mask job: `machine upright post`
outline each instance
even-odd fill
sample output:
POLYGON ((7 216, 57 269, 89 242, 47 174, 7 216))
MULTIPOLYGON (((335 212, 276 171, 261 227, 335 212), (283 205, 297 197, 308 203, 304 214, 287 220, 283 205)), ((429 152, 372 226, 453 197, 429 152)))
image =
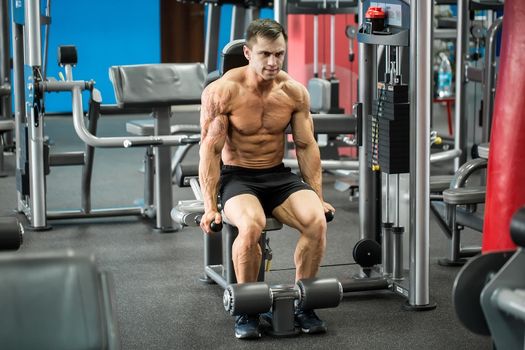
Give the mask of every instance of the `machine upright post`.
POLYGON ((221 8, 211 3, 207 3, 207 19, 205 45, 205 54, 204 63, 209 73, 217 69, 218 36, 220 24, 221 8))
MULTIPOLYGON (((173 206, 173 201, 171 171, 171 146, 161 145, 154 147, 155 159, 155 188, 154 197, 156 212, 156 228, 164 232, 173 232, 174 229, 170 213, 173 206)), ((169 135, 170 131, 170 116, 171 114, 170 107, 159 108, 154 111, 155 117, 154 130, 155 128, 155 135, 169 135)))
POLYGON ((244 37, 244 33, 246 21, 246 10, 243 6, 239 5, 233 5, 232 12, 231 26, 230 37, 230 42, 237 39, 241 39, 244 37))
POLYGON ((469 21, 468 0, 458 0, 457 5, 457 30, 456 53, 456 69, 455 86, 456 90, 454 132, 454 149, 461 152, 459 156, 454 159, 454 170, 457 171, 460 166, 467 160, 467 134, 466 101, 466 91, 465 86, 466 82, 465 75, 465 60, 468 50, 469 21))
MULTIPOLYGON (((363 43, 359 43, 359 50, 358 54, 359 64, 359 99, 362 103, 362 144, 359 148, 359 168, 360 170, 359 183, 360 194, 359 199, 360 239, 376 239, 378 230, 380 229, 378 213, 378 206, 380 205, 377 200, 378 186, 377 178, 379 174, 371 170, 368 164, 368 160, 370 150, 368 146, 369 140, 368 130, 370 121, 368 117, 371 113, 372 101, 374 97, 375 85, 377 81, 377 73, 375 68, 376 56, 375 46, 363 43)), ((360 0, 358 10, 358 14, 363 14, 363 4, 360 0)), ((359 27, 363 26, 363 16, 359 16, 359 27)))
MULTIPOLYGON (((286 32, 287 33, 288 33, 287 22, 287 0, 275 0, 274 3, 273 10, 274 8, 274 17, 275 21, 276 21, 282 25, 286 32)), ((287 71, 287 58, 286 56, 283 65, 283 70, 287 71)))
MULTIPOLYGON (((0 95, 0 120, 4 120, 11 119, 11 108, 12 103, 11 98, 10 67, 10 52, 9 29, 9 23, 7 19, 9 18, 8 9, 8 0, 0 0, 0 18, 4 19, 0 24, 0 87, 4 87, 8 89, 8 93, 4 95, 0 95)), ((5 145, 12 146, 12 132, 8 132, 4 134, 5 145)))
POLYGON ((502 26, 503 20, 502 16, 494 21, 488 30, 488 34, 486 40, 485 51, 484 82, 483 93, 482 126, 482 136, 481 141, 482 143, 489 142, 492 118, 491 118, 494 106, 494 101, 496 77, 495 70, 496 72, 496 40, 497 36, 502 26))
POLYGON ((31 1, 25 2, 24 16, 25 20, 24 29, 25 55, 25 65, 32 69, 31 75, 27 77, 27 83, 29 90, 29 95, 26 96, 26 113, 28 128, 29 173, 30 207, 31 226, 35 229, 43 229, 47 228, 46 211, 44 161, 44 138, 43 129, 44 125, 41 102, 36 89, 37 79, 41 78, 34 73, 40 71, 42 62, 40 7, 40 0, 31 1))
POLYGON ((419 310, 434 308, 429 299, 429 206, 430 146, 431 95, 432 87, 431 81, 432 57, 432 23, 433 3, 425 1, 412 1, 411 5, 410 54, 410 102, 410 144, 414 146, 410 148, 410 237, 410 279, 409 298, 406 308, 419 310))
POLYGON ((25 132, 22 127, 26 121, 25 110, 25 99, 23 59, 24 59, 23 50, 23 28, 21 24, 17 24, 14 19, 14 10, 12 7, 12 24, 11 28, 13 51, 13 84, 12 88, 14 93, 15 139, 17 140, 15 153, 16 157, 17 195, 17 212, 23 212, 24 208, 24 200, 25 200, 22 189, 23 185, 21 182, 21 174, 23 170, 22 155, 23 157, 22 147, 27 147, 21 143, 23 143, 22 138, 22 132, 25 132))

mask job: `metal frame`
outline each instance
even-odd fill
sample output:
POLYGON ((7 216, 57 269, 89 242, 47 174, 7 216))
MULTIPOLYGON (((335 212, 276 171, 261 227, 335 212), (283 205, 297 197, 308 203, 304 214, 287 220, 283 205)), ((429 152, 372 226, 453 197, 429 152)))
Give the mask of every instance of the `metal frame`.
MULTIPOLYGON (((411 147, 410 160, 409 247, 409 288, 405 287, 395 281, 385 283, 386 278, 370 279, 371 289, 391 288, 408 299, 404 308, 414 310, 426 310, 435 308, 429 297, 429 205, 430 147, 431 96, 432 18, 432 3, 411 1, 410 6, 410 84, 410 122, 411 128, 410 141, 411 147)), ((380 235, 381 203, 378 195, 381 190, 381 178, 379 172, 373 172, 368 165, 367 133, 363 132, 359 155, 360 175, 359 179, 360 193, 359 201, 360 235, 361 239, 375 239, 380 235)), ((376 95, 375 86, 377 80, 377 60, 376 45, 381 44, 373 38, 365 37, 359 42, 359 98, 362 110, 362 130, 367 131, 369 122, 366 117, 371 113, 372 101, 376 95)), ((363 15, 370 1, 360 1, 358 12, 363 15)), ((353 284, 344 284, 345 292, 354 290, 353 284)), ((363 26, 363 16, 359 16, 359 27, 363 26)), ((358 285, 363 282, 356 281, 358 285)))
POLYGON ((26 214, 33 229, 39 230, 48 229, 47 219, 60 219, 133 215, 143 215, 156 218, 156 227, 164 232, 175 231, 169 214, 172 207, 171 170, 171 152, 169 146, 199 142, 194 138, 189 138, 184 135, 170 135, 169 119, 171 114, 170 106, 158 107, 153 108, 155 119, 154 136, 96 137, 96 119, 100 110, 100 95, 93 82, 77 81, 73 80, 72 65, 65 65, 66 81, 52 81, 42 80, 41 25, 40 0, 22 2, 12 1, 13 20, 12 24, 14 59, 15 112, 17 147, 17 209, 26 214), (44 127, 43 98, 46 92, 70 91, 72 95, 73 124, 78 135, 86 144, 85 159, 81 163, 78 152, 55 155, 52 159, 51 165, 84 164, 82 184, 82 208, 77 210, 58 211, 48 212, 46 200, 46 147, 44 141, 44 127), (153 151, 151 157, 152 165, 146 168, 152 172, 146 174, 145 197, 149 197, 145 207, 138 206, 119 208, 92 209, 90 200, 91 174, 94 147, 151 147, 153 151), (89 126, 85 125, 82 103, 82 91, 89 91, 91 95, 90 115, 92 122, 89 126), (154 205, 151 197, 153 192, 154 205))

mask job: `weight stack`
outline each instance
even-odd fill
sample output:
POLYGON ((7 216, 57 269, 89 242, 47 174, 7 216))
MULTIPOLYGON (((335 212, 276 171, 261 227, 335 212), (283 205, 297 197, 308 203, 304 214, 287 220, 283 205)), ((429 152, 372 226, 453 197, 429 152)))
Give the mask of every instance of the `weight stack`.
POLYGON ((380 171, 386 173, 391 174, 408 173, 410 165, 409 155, 410 139, 410 106, 408 100, 408 85, 400 84, 387 84, 380 82, 378 85, 378 99, 373 101, 369 135, 370 144, 369 161, 369 166, 379 165, 380 171))

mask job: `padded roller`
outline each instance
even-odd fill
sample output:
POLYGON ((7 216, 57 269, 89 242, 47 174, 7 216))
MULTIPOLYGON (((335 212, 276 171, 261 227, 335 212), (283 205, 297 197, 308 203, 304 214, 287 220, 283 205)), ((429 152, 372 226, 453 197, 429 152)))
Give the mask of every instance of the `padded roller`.
POLYGON ((269 285, 263 282, 257 282, 253 283, 231 284, 225 289, 223 297, 223 302, 225 310, 233 316, 244 314, 260 314, 269 311, 272 305, 272 296, 269 285))
POLYGON ((298 281, 297 284, 300 294, 300 298, 298 308, 305 309, 309 309, 330 308, 338 306, 342 298, 343 290, 341 283, 335 278, 317 279, 319 278, 312 278, 310 279, 303 279, 298 281))
POLYGON ((58 49, 57 58, 59 66, 63 66, 68 64, 72 65, 76 65, 78 61, 76 47, 71 45, 66 45, 62 46, 59 46, 58 49))
POLYGON ((511 236, 513 240, 517 245, 521 247, 525 247, 525 206, 519 209, 513 216, 510 224, 511 236))
POLYGON ((188 179, 188 178, 193 177, 197 177, 198 175, 198 170, 199 166, 197 163, 193 164, 183 164, 179 163, 176 168, 175 171, 175 178, 176 184, 180 187, 187 187, 190 185, 188 179))
POLYGON ((22 243, 23 239, 23 227, 15 217, 2 217, 0 220, 0 251, 5 250, 15 250, 19 249, 22 243))

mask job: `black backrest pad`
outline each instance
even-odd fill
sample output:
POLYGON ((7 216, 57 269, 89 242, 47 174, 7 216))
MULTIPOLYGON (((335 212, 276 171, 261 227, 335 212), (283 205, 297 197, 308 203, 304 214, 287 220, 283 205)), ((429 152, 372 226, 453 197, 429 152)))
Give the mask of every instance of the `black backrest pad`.
POLYGON ((223 49, 221 54, 222 60, 220 71, 221 75, 231 69, 247 65, 248 61, 244 55, 243 51, 243 47, 245 43, 245 39, 240 39, 229 42, 223 49))

